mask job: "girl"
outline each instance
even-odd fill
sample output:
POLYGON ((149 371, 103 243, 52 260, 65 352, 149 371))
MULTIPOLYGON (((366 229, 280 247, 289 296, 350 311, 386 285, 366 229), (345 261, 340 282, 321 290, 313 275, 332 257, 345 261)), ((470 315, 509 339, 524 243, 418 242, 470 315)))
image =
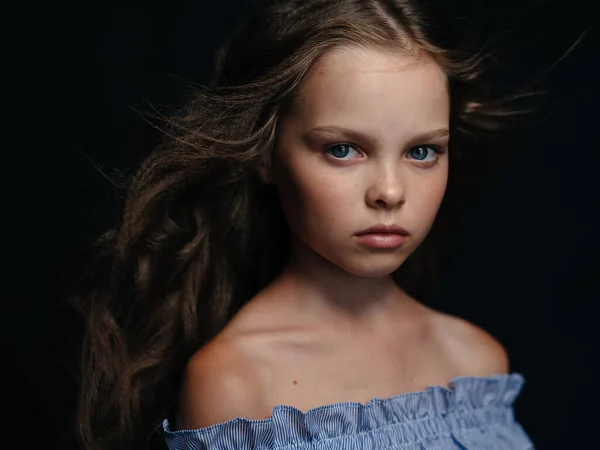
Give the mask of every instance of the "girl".
POLYGON ((120 223, 97 242, 95 267, 84 270, 74 303, 86 319, 77 420, 80 442, 85 449, 199 448, 216 449, 316 448, 373 449, 529 449, 533 445, 513 416, 512 406, 525 380, 509 370, 507 355, 500 343, 479 327, 421 304, 435 280, 431 257, 444 239, 447 222, 463 192, 476 145, 481 151, 501 112, 480 87, 481 57, 464 54, 412 0, 273 0, 220 50, 214 82, 200 91, 182 114, 168 122, 165 141, 144 163, 133 180, 120 223))

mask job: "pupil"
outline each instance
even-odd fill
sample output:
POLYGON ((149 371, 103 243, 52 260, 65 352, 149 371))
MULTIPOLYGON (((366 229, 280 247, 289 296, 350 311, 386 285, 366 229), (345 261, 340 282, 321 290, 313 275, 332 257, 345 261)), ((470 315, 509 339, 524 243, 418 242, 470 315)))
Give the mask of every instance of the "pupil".
POLYGON ((426 153, 427 153, 424 147, 418 147, 415 149, 413 149, 413 155, 415 158, 416 159, 423 159, 426 157, 426 153), (421 157, 415 155, 420 153, 421 157))
POLYGON ((334 156, 340 158, 346 156, 347 156, 348 150, 348 146, 343 145, 339 145, 332 148, 334 156), (341 152, 340 150, 341 148, 341 152))

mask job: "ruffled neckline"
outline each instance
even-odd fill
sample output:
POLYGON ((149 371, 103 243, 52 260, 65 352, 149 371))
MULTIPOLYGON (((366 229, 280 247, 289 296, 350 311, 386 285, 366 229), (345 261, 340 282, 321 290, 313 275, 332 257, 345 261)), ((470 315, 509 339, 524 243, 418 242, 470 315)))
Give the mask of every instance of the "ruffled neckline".
POLYGON ((373 398, 366 403, 348 401, 318 406, 304 412, 294 406, 281 404, 273 408, 271 417, 264 419, 248 419, 239 417, 200 429, 171 431, 168 419, 162 421, 162 430, 166 440, 191 436, 206 442, 220 441, 224 435, 229 440, 239 437, 239 442, 231 442, 232 447, 241 449, 262 448, 258 443, 267 441, 275 443, 277 447, 319 440, 338 438, 348 435, 367 432, 393 425, 401 425, 412 421, 429 422, 431 429, 473 426, 494 416, 500 421, 512 421, 512 406, 521 391, 525 381, 520 373, 493 374, 487 377, 461 376, 453 378, 449 383, 449 388, 441 386, 430 386, 421 391, 404 393, 385 398, 373 398))

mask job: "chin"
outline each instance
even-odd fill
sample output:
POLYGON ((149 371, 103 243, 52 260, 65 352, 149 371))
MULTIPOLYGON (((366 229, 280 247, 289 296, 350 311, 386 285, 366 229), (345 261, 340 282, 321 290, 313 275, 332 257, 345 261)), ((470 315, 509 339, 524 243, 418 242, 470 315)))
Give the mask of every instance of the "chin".
POLYGON ((392 262, 376 261, 365 258, 365 261, 353 264, 349 262, 345 264, 338 264, 338 267, 353 275, 368 278, 375 278, 384 277, 392 274, 401 266, 404 261, 404 258, 400 261, 397 260, 392 262))

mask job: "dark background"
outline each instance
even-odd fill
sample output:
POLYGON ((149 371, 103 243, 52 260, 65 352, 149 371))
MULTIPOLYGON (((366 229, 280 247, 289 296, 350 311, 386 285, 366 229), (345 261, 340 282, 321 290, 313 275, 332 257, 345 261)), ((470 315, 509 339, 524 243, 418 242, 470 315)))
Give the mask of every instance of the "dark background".
MULTIPOLYGON (((9 286, 1 316, 3 408, 10 418, 3 434, 16 436, 19 448, 66 448, 61 441, 74 400, 74 386, 60 359, 61 349, 78 336, 69 312, 57 303, 55 285, 72 253, 113 220, 121 201, 118 193, 96 168, 129 173, 156 141, 157 134, 134 110, 168 109, 180 101, 185 83, 207 81, 217 45, 229 28, 253 6, 246 0, 210 2, 198 0, 192 3, 163 2, 140 5, 126 2, 21 2, 6 10, 10 53, 16 59, 2 70, 15 78, 6 87, 15 97, 15 143, 6 147, 3 166, 10 182, 5 212, 8 269, 4 271, 9 286)), ((599 251, 598 218, 600 170, 599 123, 600 40, 593 2, 579 1, 484 1, 471 5, 467 2, 441 2, 478 43, 491 39, 497 54, 499 74, 511 83, 535 81, 549 92, 538 120, 515 142, 517 159, 484 189, 456 235, 461 249, 447 267, 442 309, 476 322, 503 342, 511 356, 512 370, 522 373, 528 381, 516 404, 516 415, 539 449, 597 448, 598 390, 597 352, 599 251), (569 49, 586 29, 590 30, 570 53, 569 49)))

